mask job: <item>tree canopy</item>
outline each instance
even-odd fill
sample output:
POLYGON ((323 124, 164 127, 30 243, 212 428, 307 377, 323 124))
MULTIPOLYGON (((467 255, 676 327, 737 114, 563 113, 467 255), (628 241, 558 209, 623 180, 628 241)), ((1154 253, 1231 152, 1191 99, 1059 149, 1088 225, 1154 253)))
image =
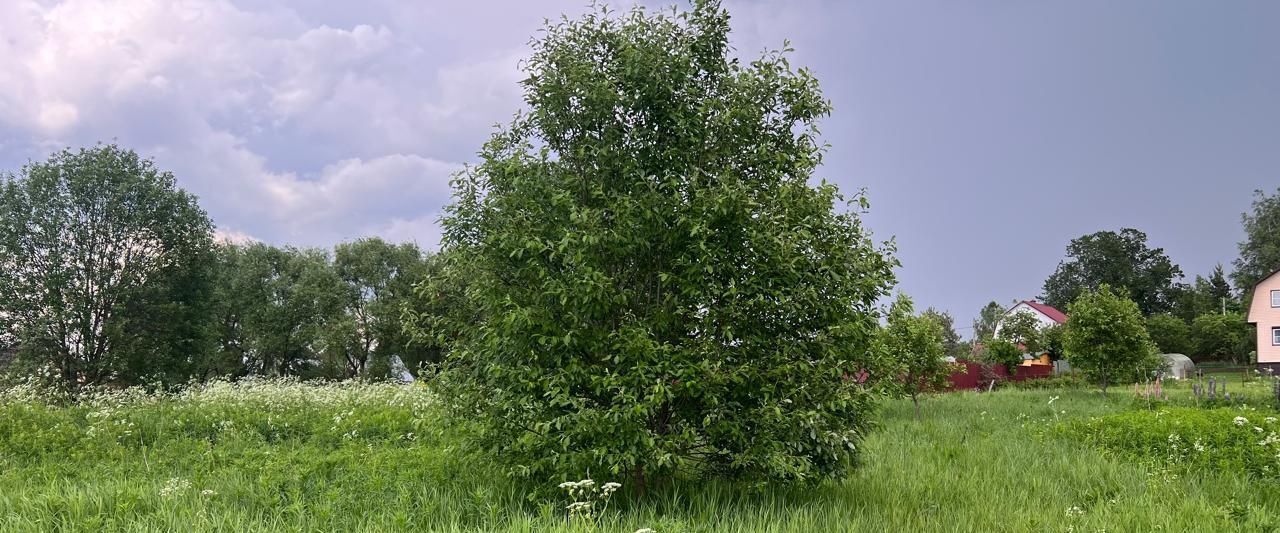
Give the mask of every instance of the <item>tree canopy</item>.
POLYGON ((1245 292, 1247 297, 1254 286, 1266 276, 1280 269, 1280 187, 1274 194, 1268 195, 1262 190, 1255 191, 1251 211, 1242 214, 1242 223, 1246 238, 1238 244, 1239 256, 1234 263, 1235 271, 1231 274, 1236 287, 1245 292))
POLYGON ((1172 307, 1175 293, 1175 280, 1181 278, 1183 272, 1167 256, 1162 248, 1149 248, 1146 233, 1130 228, 1124 228, 1119 232, 1101 231, 1074 239, 1067 245, 1067 258, 1060 262, 1056 270, 1044 283, 1042 300, 1053 307, 1065 308, 1080 295, 1106 284, 1126 297, 1136 302, 1143 315, 1167 311, 1172 307))
POLYGON ((211 245, 212 224, 193 196, 177 188, 173 174, 157 169, 153 163, 115 145, 100 145, 75 151, 65 150, 53 154, 47 161, 29 164, 0 183, 0 319, 27 359, 53 370, 64 385, 79 386, 184 373, 189 362, 182 355, 203 349, 203 314, 207 312, 208 290, 206 271, 211 245))
POLYGON ((444 219, 444 251, 464 266, 474 324, 461 328, 442 382, 451 383, 464 416, 480 421, 479 441, 518 474, 540 477, 629 476, 633 487, 680 472, 741 478, 799 480, 823 478, 850 467, 869 422, 870 393, 853 380, 838 379, 862 369, 877 325, 876 302, 893 284, 891 256, 872 242, 857 215, 867 202, 860 194, 850 209, 841 210, 842 196, 830 183, 809 184, 825 150, 817 139, 817 121, 831 111, 811 73, 791 68, 785 53, 770 52, 746 65, 731 57, 728 15, 715 1, 699 1, 691 11, 668 15, 636 9, 618 16, 598 9, 581 19, 551 23, 534 43, 523 87, 528 109, 484 145, 479 163, 456 177, 453 203, 444 219))

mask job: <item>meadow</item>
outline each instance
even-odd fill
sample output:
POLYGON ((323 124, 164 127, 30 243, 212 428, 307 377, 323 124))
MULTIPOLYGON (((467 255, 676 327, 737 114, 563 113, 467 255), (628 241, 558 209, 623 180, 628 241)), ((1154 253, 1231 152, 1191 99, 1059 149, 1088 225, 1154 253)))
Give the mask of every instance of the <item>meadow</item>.
MULTIPOLYGON (((1271 531, 1280 525, 1280 481, 1261 470, 1267 456, 1251 454, 1243 464, 1232 463, 1233 445, 1254 446, 1253 426, 1276 414, 1267 402, 1268 382, 1234 383, 1231 390, 1247 393, 1231 404, 1196 407, 1186 384, 1167 385, 1168 400, 1137 401, 1132 389, 1114 388, 1106 398, 1095 390, 1052 381, 1037 389, 1009 388, 987 393, 962 392, 929 397, 916 421, 909 401, 889 401, 877 414, 880 426, 863 444, 864 466, 848 478, 803 488, 753 487, 725 483, 673 485, 637 500, 620 495, 592 517, 568 517, 567 498, 529 498, 535 487, 511 481, 462 441, 467 427, 446 425, 428 387, 353 383, 314 385, 285 381, 218 383, 170 395, 149 395, 137 389, 99 393, 75 403, 59 402, 34 389, 19 386, 0 393, 0 531, 640 531, 1072 531, 1271 531), (1167 427, 1180 427, 1186 451, 1204 430, 1205 445, 1222 447, 1199 462, 1169 455, 1164 440, 1167 427), (1248 427, 1232 422, 1238 415, 1250 420, 1248 427)), ((552 488, 563 480, 547 480, 541 488, 552 488)))

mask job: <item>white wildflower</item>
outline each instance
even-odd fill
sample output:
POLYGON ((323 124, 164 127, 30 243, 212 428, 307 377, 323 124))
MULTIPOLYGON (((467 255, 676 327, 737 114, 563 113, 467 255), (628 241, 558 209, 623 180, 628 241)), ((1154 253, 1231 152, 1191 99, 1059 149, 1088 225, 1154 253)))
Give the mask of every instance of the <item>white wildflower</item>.
POLYGON ((1052 405, 1053 403, 1059 399, 1059 396, 1053 396, 1049 398, 1048 405, 1052 405))
POLYGON ((633 533, 655 533, 654 529, 648 528, 642 528, 637 530, 633 533))
POLYGON ((1086 512, 1078 506, 1072 506, 1066 510, 1066 516, 1070 517, 1081 516, 1086 512))
POLYGON ((205 489, 201 491, 201 495, 207 497, 216 496, 217 492, 211 489, 205 489))
POLYGON ((1248 419, 1242 416, 1238 416, 1233 419, 1234 424, 1237 426, 1243 426, 1248 423, 1248 419))
POLYGON ((159 492, 159 496, 167 498, 173 495, 185 492, 191 485, 189 480, 174 477, 169 479, 159 492))

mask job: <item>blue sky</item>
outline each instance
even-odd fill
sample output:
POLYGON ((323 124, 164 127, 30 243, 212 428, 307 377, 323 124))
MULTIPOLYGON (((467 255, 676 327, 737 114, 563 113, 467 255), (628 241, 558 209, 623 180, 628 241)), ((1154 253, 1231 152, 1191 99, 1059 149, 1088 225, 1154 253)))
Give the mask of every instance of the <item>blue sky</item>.
MULTIPOLYGON (((1191 276, 1232 260, 1252 191, 1280 186, 1280 2, 1129 1, 801 2, 730 1, 735 45, 743 57, 791 39, 795 63, 814 69, 836 110, 822 128, 832 148, 820 176, 851 190, 866 187, 873 204, 867 222, 879 238, 895 237, 899 249, 901 288, 922 304, 949 310, 966 326, 983 303, 1034 297, 1061 257, 1068 239, 1102 229, 1139 228, 1191 276)), ((448 174, 470 161, 493 127, 520 108, 518 63, 545 17, 582 12, 584 1, 502 2, 475 7, 459 2, 355 2, 182 0, 8 0, 0 9, 0 168, 12 170, 59 147, 114 140, 153 158, 199 196, 225 235, 316 246, 371 234, 435 246, 436 218, 448 198, 448 174)))

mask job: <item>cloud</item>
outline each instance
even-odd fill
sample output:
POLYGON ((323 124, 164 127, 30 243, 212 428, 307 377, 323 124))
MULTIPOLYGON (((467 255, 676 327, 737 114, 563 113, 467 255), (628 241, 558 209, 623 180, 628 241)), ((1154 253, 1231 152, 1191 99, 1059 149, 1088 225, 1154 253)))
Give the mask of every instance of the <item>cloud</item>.
MULTIPOLYGON (((237 4, 224 0, 11 0, 0 5, 0 68, 9 78, 0 87, 0 164, 13 169, 28 159, 42 159, 55 148, 114 141, 136 150, 177 174, 180 185, 195 193, 227 235, 250 236, 272 242, 322 245, 370 234, 434 245, 438 238, 435 220, 449 196, 448 177, 473 155, 495 122, 505 122, 520 105, 518 60, 523 54, 524 37, 466 51, 453 50, 439 37, 458 30, 451 20, 429 10, 405 11, 394 2, 376 2, 332 20, 314 21, 323 14, 276 5, 237 4)), ((465 15, 482 20, 488 10, 474 10, 465 15)), ((540 19, 521 32, 530 36, 540 19)))

